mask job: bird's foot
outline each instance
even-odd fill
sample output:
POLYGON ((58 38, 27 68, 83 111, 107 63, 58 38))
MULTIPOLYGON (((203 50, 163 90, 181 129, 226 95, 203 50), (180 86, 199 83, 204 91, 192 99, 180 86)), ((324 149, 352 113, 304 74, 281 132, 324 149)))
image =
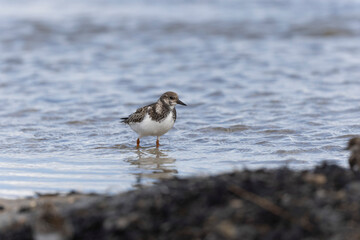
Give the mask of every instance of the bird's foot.
POLYGON ((156 144, 156 148, 159 148, 160 144, 159 143, 159 139, 157 139, 156 144))

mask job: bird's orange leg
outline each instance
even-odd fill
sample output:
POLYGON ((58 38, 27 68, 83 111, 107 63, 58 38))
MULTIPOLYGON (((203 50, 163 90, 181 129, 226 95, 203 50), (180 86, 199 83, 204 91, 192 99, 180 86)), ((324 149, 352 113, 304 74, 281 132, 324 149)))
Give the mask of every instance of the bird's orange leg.
POLYGON ((137 148, 141 147, 140 146, 140 139, 138 137, 137 142, 137 148))
POLYGON ((156 148, 159 148, 160 144, 159 143, 159 138, 157 138, 156 143, 156 148))

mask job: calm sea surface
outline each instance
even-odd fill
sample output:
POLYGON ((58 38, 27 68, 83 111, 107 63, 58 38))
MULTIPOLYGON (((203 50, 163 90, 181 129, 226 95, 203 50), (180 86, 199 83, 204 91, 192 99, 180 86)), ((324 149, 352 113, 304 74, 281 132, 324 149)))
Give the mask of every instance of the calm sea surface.
POLYGON ((32 195, 36 192, 48 192, 76 190, 86 192, 114 193, 149 184, 163 178, 213 174, 235 169, 264 167, 269 168, 287 166, 294 169, 309 168, 325 160, 345 166, 348 153, 342 150, 350 137, 360 133, 360 1, 314 0, 266 0, 140 1, 72 1, 68 0, 42 1, 0 1, 0 197, 11 198, 32 195), (139 107, 154 102, 164 91, 175 91, 188 106, 177 106, 178 119, 173 129, 162 137, 160 150, 155 149, 155 137, 143 138, 141 150, 135 149, 137 135, 119 121, 139 107))

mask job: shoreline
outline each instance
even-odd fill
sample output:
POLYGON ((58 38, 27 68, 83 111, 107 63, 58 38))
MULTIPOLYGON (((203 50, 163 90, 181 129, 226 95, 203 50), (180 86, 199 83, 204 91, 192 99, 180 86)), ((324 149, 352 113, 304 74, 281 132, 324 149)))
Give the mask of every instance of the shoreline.
POLYGON ((155 185, 114 195, 81 194, 74 192, 67 195, 45 195, 34 198, 10 200, 0 198, 0 239, 187 239, 346 239, 360 239, 360 233, 360 176, 354 174, 348 169, 335 165, 329 165, 325 163, 312 169, 297 171, 285 168, 271 169, 245 170, 204 177, 177 178, 161 181, 155 185))

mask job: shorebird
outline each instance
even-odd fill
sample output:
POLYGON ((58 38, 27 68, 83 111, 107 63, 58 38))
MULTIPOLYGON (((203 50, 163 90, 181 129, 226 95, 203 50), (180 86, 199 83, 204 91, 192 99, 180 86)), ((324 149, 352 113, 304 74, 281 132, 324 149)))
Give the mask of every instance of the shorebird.
POLYGON ((360 137, 355 137, 351 139, 350 139, 347 146, 346 150, 350 150, 351 152, 351 154, 348 161, 349 161, 349 164, 352 171, 359 171, 360 169, 360 137))
POLYGON ((177 117, 175 108, 176 104, 187 105, 181 101, 176 93, 169 91, 161 95, 157 102, 137 109, 134 113, 125 118, 122 118, 122 122, 128 124, 138 135, 137 144, 137 148, 141 147, 140 146, 140 138, 147 136, 157 136, 156 147, 159 148, 159 143, 160 137, 169 131, 173 126, 175 122, 177 117))

